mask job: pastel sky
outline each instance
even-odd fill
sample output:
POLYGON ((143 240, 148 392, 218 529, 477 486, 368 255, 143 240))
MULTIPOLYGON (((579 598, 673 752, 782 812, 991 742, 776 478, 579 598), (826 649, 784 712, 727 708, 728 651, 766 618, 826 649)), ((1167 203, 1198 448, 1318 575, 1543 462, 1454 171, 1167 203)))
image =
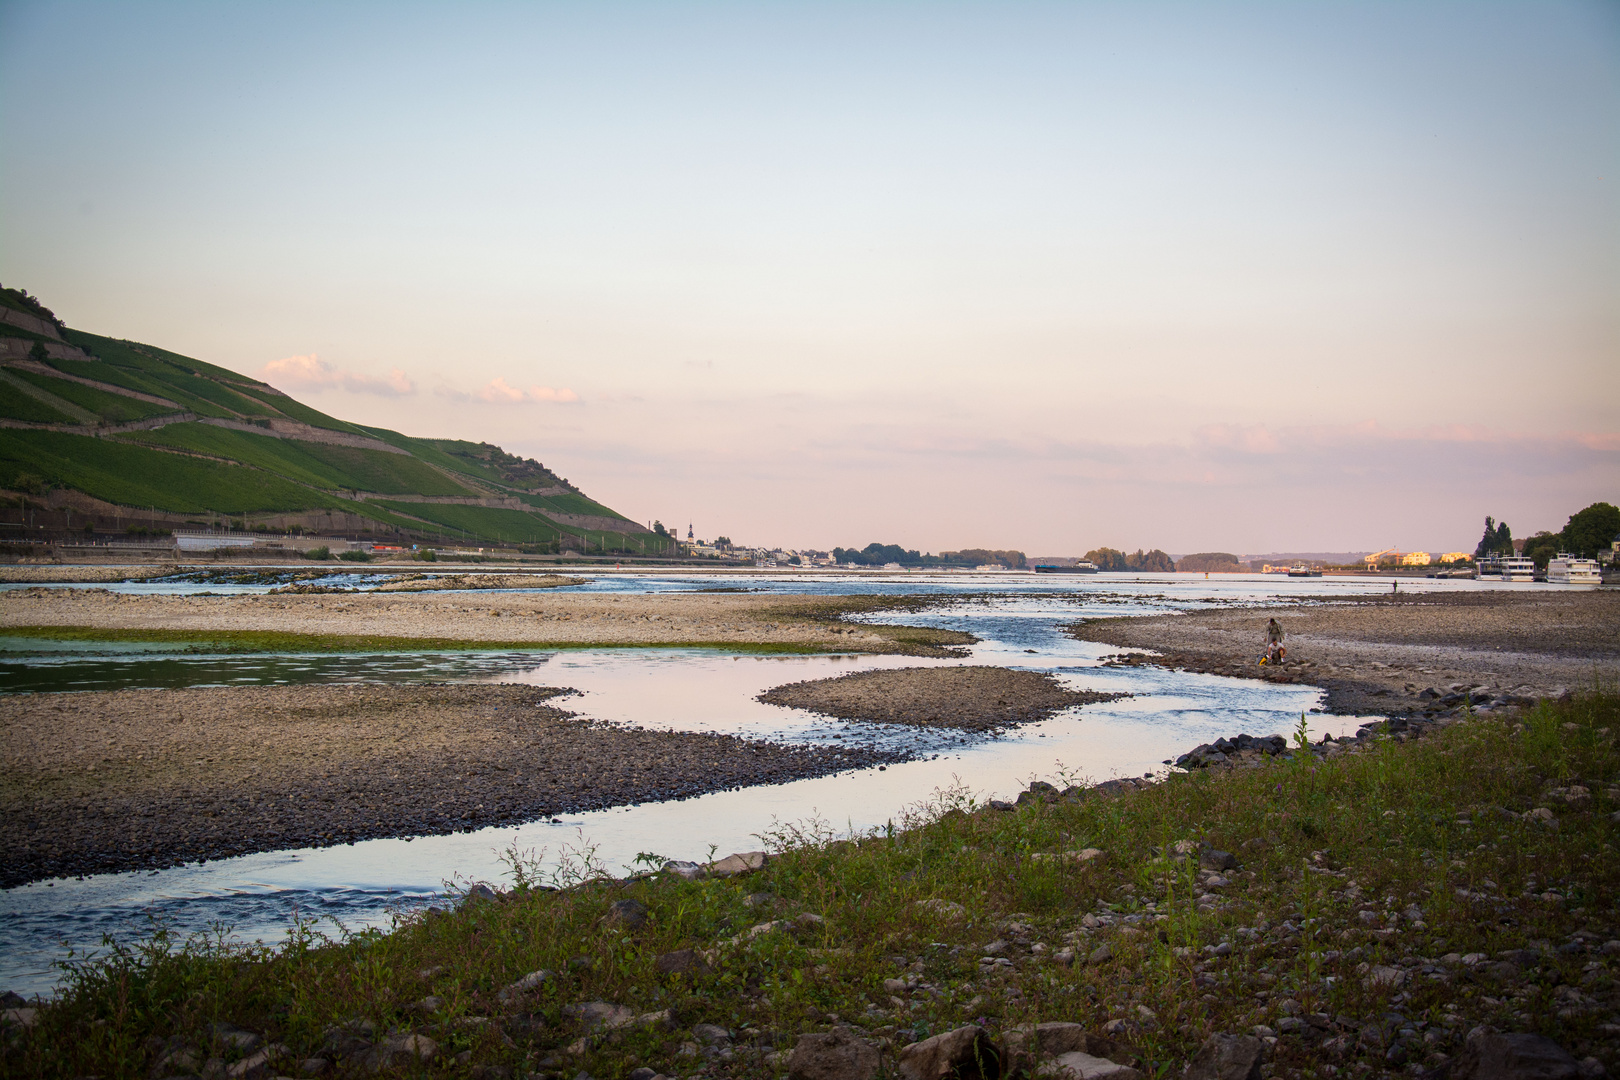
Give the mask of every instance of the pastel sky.
POLYGON ((563 3, 150 3, 0 3, 0 281, 34 292, 74 327, 162 345, 269 381, 333 415, 416 434, 488 440, 541 460, 620 512, 749 542, 824 547, 882 541, 933 550, 982 545, 1070 555, 1097 546, 1236 551, 1472 548, 1487 512, 1527 535, 1598 499, 1620 502, 1620 5, 1608 3, 563 3))

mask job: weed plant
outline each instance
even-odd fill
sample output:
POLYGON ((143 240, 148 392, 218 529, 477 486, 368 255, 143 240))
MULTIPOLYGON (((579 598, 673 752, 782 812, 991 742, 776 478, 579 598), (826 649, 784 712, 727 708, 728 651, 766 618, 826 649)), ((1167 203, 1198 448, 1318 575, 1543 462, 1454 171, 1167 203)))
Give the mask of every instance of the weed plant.
MULTIPOLYGON (((780 1076, 796 1036, 844 1022, 885 1046, 884 1076, 902 1044, 972 1022, 998 1032, 1029 1021, 1076 1021, 1113 1041, 1112 1055, 1155 1077, 1175 1074, 1211 1032, 1276 1031, 1267 1076, 1379 1075, 1441 1066, 1475 1024, 1541 1033, 1616 1070, 1616 925, 1617 694, 1594 691, 1515 715, 1468 719, 1416 741, 1385 735, 1359 750, 1295 753, 1231 771, 1185 774, 1121 795, 1026 801, 1011 813, 982 808, 965 789, 943 791, 880 830, 841 840, 824 821, 782 824, 761 838, 774 856, 761 872, 729 879, 687 880, 666 873, 612 880, 585 845, 547 863, 513 851, 511 888, 493 899, 470 892, 451 908, 398 916, 389 930, 325 935, 300 922, 279 946, 232 945, 222 933, 180 943, 163 933, 68 963, 60 999, 5 1045, 5 1075, 147 1077, 165 1045, 231 1061, 209 1025, 232 1023, 289 1047, 285 1072, 332 1044, 334 1029, 426 1034, 437 1052, 395 1068, 426 1075, 621 1077, 642 1064, 672 1075, 780 1076), (592 999, 626 1006, 646 1021, 588 1035, 565 1008, 592 999), (708 971, 661 975, 655 958, 681 949, 698 949, 708 971), (630 898, 646 906, 644 926, 614 920, 611 905, 630 898), (730 1044, 708 1045, 691 1030, 701 1023, 729 1029, 730 1044), (501 991, 539 968, 553 973, 524 994, 501 991)), ((362 1059, 337 1057, 327 1075, 361 1075, 362 1059)))

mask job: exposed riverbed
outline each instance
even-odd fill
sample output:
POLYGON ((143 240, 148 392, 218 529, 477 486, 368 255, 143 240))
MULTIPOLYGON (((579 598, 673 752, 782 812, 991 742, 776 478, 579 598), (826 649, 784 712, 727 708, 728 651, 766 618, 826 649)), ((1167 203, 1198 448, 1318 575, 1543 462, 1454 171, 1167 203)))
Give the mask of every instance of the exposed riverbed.
MULTIPOLYGON (((1387 583, 1100 576, 1073 582, 1011 574, 956 580, 909 576, 805 577, 722 581, 718 587, 757 587, 776 600, 795 591, 929 593, 952 602, 910 613, 877 612, 854 619, 965 631, 980 639, 963 657, 938 659, 842 654, 787 656, 729 654, 722 649, 603 649, 378 657, 375 666, 340 657, 182 656, 81 645, 75 654, 38 648, 13 654, 1 681, 35 679, 49 664, 104 664, 102 677, 80 666, 81 686, 221 686, 221 663, 232 673, 223 685, 362 681, 405 686, 425 668, 441 682, 517 682, 579 691, 555 703, 585 718, 659 731, 721 734, 806 747, 866 746, 907 757, 903 762, 674 801, 649 802, 469 832, 269 852, 150 873, 105 875, 30 885, 0 893, 0 985, 28 992, 50 986, 61 943, 94 944, 102 932, 135 933, 153 916, 184 932, 228 922, 240 937, 276 939, 296 914, 337 919, 351 929, 385 922, 394 905, 429 902, 449 880, 501 879, 507 848, 542 850, 553 867, 565 846, 585 851, 612 872, 623 872, 643 851, 680 859, 754 848, 776 824, 820 819, 837 832, 879 827, 906 806, 959 783, 982 797, 1013 794, 1033 777, 1066 780, 1152 773, 1180 752, 1221 735, 1284 733, 1308 715, 1313 733, 1354 731, 1360 718, 1316 714, 1323 694, 1312 686, 1163 668, 1102 666, 1118 646, 1076 640, 1061 628, 1086 615, 1212 611, 1278 600, 1305 606, 1379 590, 1387 583), (855 671, 972 663, 1043 672, 1072 693, 1133 695, 1059 712, 994 737, 951 729, 890 728, 756 701, 770 688, 855 671), (116 667, 117 683, 97 683, 116 667)), ((662 579, 598 577, 579 590, 689 593, 714 581, 673 576, 662 579)), ((423 599, 482 597, 487 611, 488 593, 438 594, 423 599)), ((1479 584, 1443 582, 1435 588, 1462 592, 1479 584)))

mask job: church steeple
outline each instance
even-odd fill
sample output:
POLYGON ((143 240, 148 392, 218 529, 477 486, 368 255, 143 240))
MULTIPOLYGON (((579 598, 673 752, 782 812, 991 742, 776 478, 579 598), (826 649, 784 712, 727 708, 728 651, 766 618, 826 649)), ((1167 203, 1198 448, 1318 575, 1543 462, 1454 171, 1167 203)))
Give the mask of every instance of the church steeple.
POLYGON ((694 542, 693 524, 689 522, 687 538, 688 542, 694 542))

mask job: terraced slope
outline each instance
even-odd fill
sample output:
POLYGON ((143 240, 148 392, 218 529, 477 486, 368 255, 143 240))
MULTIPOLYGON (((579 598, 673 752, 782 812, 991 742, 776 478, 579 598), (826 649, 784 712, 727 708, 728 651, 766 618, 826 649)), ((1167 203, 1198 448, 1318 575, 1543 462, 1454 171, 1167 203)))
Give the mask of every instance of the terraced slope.
POLYGON ((442 537, 547 548, 656 551, 663 540, 588 496, 543 465, 486 443, 419 438, 332 418, 259 381, 161 348, 66 328, 44 305, 20 290, 0 288, 0 499, 19 521, 22 506, 69 506, 90 522, 138 520, 164 526, 214 522, 221 514, 245 528, 362 531, 421 541, 442 537))

